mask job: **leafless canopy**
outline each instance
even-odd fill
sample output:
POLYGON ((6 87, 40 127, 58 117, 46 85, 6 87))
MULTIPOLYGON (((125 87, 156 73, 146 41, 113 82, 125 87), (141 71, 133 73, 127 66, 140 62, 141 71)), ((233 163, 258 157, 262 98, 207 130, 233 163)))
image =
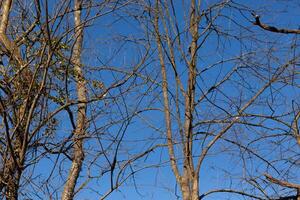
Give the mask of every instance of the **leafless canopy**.
POLYGON ((299 122, 300 116, 299 75, 300 55, 298 51, 300 31, 294 16, 300 6, 298 1, 265 0, 261 3, 229 0, 206 1, 142 0, 0 0, 0 199, 58 199, 67 200, 88 198, 93 199, 119 198, 135 195, 139 198, 158 198, 167 191, 171 199, 195 200, 206 199, 245 199, 276 200, 291 199, 300 200, 299 152, 300 142, 299 122), (155 188, 148 194, 150 186, 155 188))

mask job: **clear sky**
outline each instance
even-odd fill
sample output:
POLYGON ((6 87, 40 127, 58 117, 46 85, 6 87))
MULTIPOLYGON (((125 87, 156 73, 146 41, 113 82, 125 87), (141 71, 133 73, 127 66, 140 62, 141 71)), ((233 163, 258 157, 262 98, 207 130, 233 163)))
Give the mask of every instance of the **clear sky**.
MULTIPOLYGON (((120 11, 119 15, 112 13, 97 19, 85 30, 83 62, 87 69, 100 67, 104 65, 115 66, 120 69, 134 65, 141 57, 141 50, 145 52, 141 44, 138 49, 134 42, 144 38, 144 27, 131 18, 119 16, 127 14, 120 11), (126 43, 122 44, 123 38, 129 38, 126 43)), ((263 55, 264 49, 269 47, 263 41, 270 40, 284 47, 289 47, 294 36, 284 36, 263 31, 251 24, 252 17, 248 11, 242 11, 242 14, 233 8, 227 8, 221 13, 234 20, 229 20, 225 17, 220 17, 216 24, 231 33, 241 35, 250 38, 242 41, 221 35, 212 34, 199 51, 199 58, 198 71, 219 61, 240 55, 249 51, 255 51, 258 56, 263 55), (254 35, 260 39, 255 41, 250 39, 252 31, 254 35), (245 30, 240 26, 235 24, 237 21, 245 30)), ((169 165, 167 149, 160 147, 151 152, 147 157, 141 159, 131 166, 135 170, 141 167, 150 166, 137 173, 119 188, 106 198, 110 200, 128 199, 159 200, 169 200, 180 199, 180 191, 169 165)), ((200 174, 200 193, 206 192, 212 189, 229 188, 242 189, 246 187, 239 177, 248 173, 252 175, 256 170, 259 174, 266 168, 259 159, 254 158, 254 163, 249 162, 249 172, 244 172, 243 161, 236 156, 246 156, 245 160, 252 157, 237 147, 230 144, 218 144, 212 149, 215 154, 211 154, 205 161, 200 174), (229 147, 233 148, 225 153, 221 152, 229 147)), ((125 159, 128 154, 132 156, 141 149, 145 150, 153 145, 165 142, 164 133, 160 131, 164 129, 164 116, 162 112, 156 110, 143 113, 138 117, 133 118, 128 127, 119 124, 113 125, 106 129, 99 129, 105 133, 114 134, 125 131, 122 146, 122 154, 118 159, 125 159), (154 125, 159 131, 153 129, 150 125, 154 125)), ((289 27, 298 28, 299 18, 299 4, 296 0, 291 2, 270 0, 236 0, 235 2, 246 6, 258 12, 262 21, 283 27, 289 27)), ((101 166, 107 166, 107 162, 103 156, 99 157, 92 168, 86 168, 91 163, 94 155, 101 151, 99 140, 87 140, 84 148, 89 149, 92 153, 87 155, 86 164, 79 180, 79 185, 83 183, 88 173, 94 176, 102 175, 101 166)), ((124 97, 128 107, 124 107, 124 102, 121 98, 117 100, 123 113, 135 111, 137 104, 139 109, 147 106, 162 108, 162 101, 155 99, 155 104, 150 104, 153 99, 150 95, 144 96, 140 104, 136 101, 144 91, 131 87, 133 95, 124 97)), ((102 194, 108 191, 110 186, 109 173, 88 183, 88 187, 94 190, 83 189, 74 199, 100 199, 97 193, 102 194)), ((228 73, 237 64, 233 62, 228 62, 204 73, 198 80, 202 89, 208 89, 228 73)), ((111 74, 103 71, 98 72, 86 70, 87 79, 102 79, 105 84, 109 85, 115 77, 111 74)), ((51 161, 43 159, 36 167, 35 172, 43 177, 49 176, 53 166, 54 156, 51 161)), ((160 69, 157 61, 155 48, 153 45, 151 50, 152 54, 148 62, 147 71, 155 79, 160 69)), ((223 113, 217 109, 210 111, 209 103, 205 102, 198 107, 200 115, 198 121, 208 116, 223 113), (213 111, 217 113, 209 113, 213 111)), ((228 139, 233 138, 238 131, 245 131, 239 136, 249 142, 256 137, 251 135, 253 130, 236 128, 228 133, 228 139)), ((66 113, 57 116, 59 120, 64 121, 58 128, 61 134, 71 131, 71 126, 66 113)), ((239 98, 240 94, 237 85, 229 84, 224 86, 223 91, 232 98, 239 98)), ((183 28, 185 24, 181 0, 174 0, 175 8, 179 17, 179 28, 183 28)), ((243 196, 222 193, 208 196, 205 200, 222 199, 243 199, 243 196)), ((284 55, 284 59, 272 60, 270 65, 282 64, 289 53, 282 48, 272 53, 277 57, 284 55)), ((92 108, 102 105, 103 113, 109 111, 114 112, 116 118, 121 117, 116 114, 120 108, 118 106, 106 107, 103 102, 99 104, 91 106, 89 112, 93 113, 92 108)), ((236 108, 230 107, 228 99, 218 93, 215 98, 226 103, 219 103, 234 114, 236 108)), ((257 89, 262 84, 257 80, 246 76, 245 80, 253 89, 257 89)), ((62 190, 62 180, 56 170, 51 178, 55 182, 58 190, 62 190)), ((290 89, 281 91, 282 96, 294 98, 297 91, 290 89)), ((97 122, 99 126, 105 124, 112 116, 101 115, 97 122)), ((256 109, 261 109, 263 114, 270 111, 264 106, 259 105, 247 111, 250 113, 256 109)), ((161 95, 155 85, 150 87, 150 83, 146 84, 152 89, 151 95, 161 95)), ((109 136, 100 135, 104 146, 109 145, 109 136)), ((62 166, 56 166, 64 170, 68 170, 70 162, 64 161, 62 166)), ((202 1, 204 8, 208 4, 219 1, 207 1, 202 1)), ((120 90, 112 91, 111 96, 121 93, 120 90)), ((261 151, 262 155, 267 158, 271 154, 261 151)), ((180 66, 180 72, 185 73, 185 66, 180 66)), ((278 106, 277 112, 284 111, 283 107, 278 106)), ((272 126, 272 122, 266 122, 266 125, 272 126)), ((270 95, 272 91, 268 91, 265 96, 270 95)), ((262 58, 261 63, 268 62, 262 58)), ((122 88, 129 87, 131 82, 122 88)), ((88 131, 93 132, 93 126, 88 131)), ((57 160, 64 159, 62 155, 57 160)), ((214 129, 221 128, 215 125, 214 129)), ((198 90, 198 96, 202 94, 198 90)), ((255 148, 259 148, 260 142, 255 148)), ((35 197, 32 199, 44 199, 35 197)))

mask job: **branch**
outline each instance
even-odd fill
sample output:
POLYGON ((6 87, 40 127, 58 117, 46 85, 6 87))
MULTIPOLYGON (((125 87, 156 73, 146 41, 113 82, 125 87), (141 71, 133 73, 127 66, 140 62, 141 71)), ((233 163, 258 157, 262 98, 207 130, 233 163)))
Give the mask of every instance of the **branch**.
POLYGON ((200 200, 209 195, 215 193, 231 193, 238 194, 243 196, 252 198, 260 200, 264 200, 264 198, 259 197, 242 191, 239 191, 231 189, 215 189, 217 190, 212 190, 205 193, 199 196, 199 200, 200 200))
POLYGON ((19 48, 16 46, 15 42, 10 40, 7 35, 6 32, 8 25, 9 21, 9 17, 10 11, 12 4, 12 0, 5 0, 7 1, 3 2, 1 16, 2 14, 2 17, 0 27, 0 41, 4 47, 7 52, 15 59, 20 66, 23 66, 23 60, 22 60, 19 48))
POLYGON ((268 174, 264 174, 264 175, 268 181, 272 182, 273 183, 284 187, 297 189, 300 190, 300 185, 292 183, 291 183, 277 179, 268 174))
MULTIPOLYGON (((277 71, 267 83, 262 87, 261 88, 242 108, 238 111, 237 116, 241 116, 241 115, 248 107, 252 105, 257 98, 278 79, 283 72, 287 69, 289 65, 295 61, 295 59, 293 59, 291 60, 285 64, 279 67, 278 67, 277 71)), ((199 157, 197 165, 197 173, 199 173, 202 163, 209 151, 212 147, 227 131, 231 129, 231 127, 237 123, 238 123, 239 119, 239 117, 236 117, 226 126, 221 130, 219 132, 207 145, 203 150, 199 157)))
POLYGON ((265 30, 272 32, 278 33, 289 34, 300 34, 300 30, 298 29, 285 29, 279 28, 272 26, 266 25, 268 24, 261 23, 260 18, 260 16, 253 13, 252 14, 255 19, 255 22, 253 24, 258 26, 265 30))
POLYGON ((294 119, 292 123, 292 130, 295 137, 297 141, 298 145, 300 145, 300 133, 298 125, 298 121, 300 117, 300 112, 299 110, 297 114, 296 114, 294 119))

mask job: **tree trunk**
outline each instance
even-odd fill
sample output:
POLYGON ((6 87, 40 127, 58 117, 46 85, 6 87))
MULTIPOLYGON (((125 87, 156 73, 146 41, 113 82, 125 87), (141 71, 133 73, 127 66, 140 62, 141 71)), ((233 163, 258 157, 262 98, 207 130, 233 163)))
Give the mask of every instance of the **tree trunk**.
POLYGON ((7 200, 17 200, 18 198, 19 181, 19 175, 18 175, 19 173, 15 176, 13 172, 11 173, 13 174, 8 174, 6 189, 5 194, 7 200))
POLYGON ((81 170, 84 158, 83 141, 83 137, 85 134, 86 124, 85 126, 86 120, 86 102, 86 87, 86 83, 81 67, 81 55, 83 36, 83 26, 81 20, 81 8, 82 0, 75 0, 74 4, 75 4, 74 20, 75 26, 75 37, 76 39, 73 51, 72 59, 72 63, 74 66, 75 76, 77 83, 77 97, 79 102, 84 102, 78 104, 77 120, 77 124, 76 129, 74 132, 74 152, 71 169, 70 167, 68 178, 64 187, 64 191, 63 191, 61 199, 64 200, 72 200, 74 196, 75 186, 81 170))
POLYGON ((197 59, 197 51, 198 29, 198 25, 199 23, 197 19, 196 8, 196 2, 191 0, 190 27, 190 32, 192 39, 190 46, 190 54, 191 58, 189 62, 189 66, 187 95, 185 97, 185 128, 184 126, 185 134, 185 147, 183 148, 184 160, 184 169, 181 186, 182 192, 183 200, 199 200, 199 177, 198 172, 194 170, 193 155, 193 121, 194 117, 193 115, 194 111, 195 97, 196 71, 197 59))
POLYGON ((199 185, 198 176, 192 177, 193 176, 188 177, 184 177, 183 175, 182 180, 180 184, 181 185, 182 199, 185 200, 198 200, 199 198, 199 185))
POLYGON ((11 156, 6 163, 4 167, 4 171, 3 176, 4 174, 5 188, 5 196, 7 200, 17 200, 18 198, 19 183, 21 174, 21 171, 17 169, 15 162, 11 156))

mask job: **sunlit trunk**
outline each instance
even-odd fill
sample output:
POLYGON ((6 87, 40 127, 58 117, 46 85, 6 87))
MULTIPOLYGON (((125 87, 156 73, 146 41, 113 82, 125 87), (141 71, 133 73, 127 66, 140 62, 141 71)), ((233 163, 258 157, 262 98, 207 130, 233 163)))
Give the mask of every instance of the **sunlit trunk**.
MULTIPOLYGON (((76 129, 74 132, 74 147, 73 145, 74 153, 72 163, 66 183, 64 187, 64 191, 63 191, 61 199, 64 200, 69 200, 73 199, 76 185, 82 166, 84 158, 83 141, 83 136, 85 135, 86 123, 86 103, 78 103, 77 122, 76 129)), ((86 102, 86 83, 81 67, 81 55, 83 36, 83 26, 81 20, 81 7, 82 1, 78 0, 75 0, 74 4, 75 4, 74 18, 75 28, 75 37, 76 39, 73 51, 72 59, 72 63, 74 66, 75 76, 77 84, 77 97, 79 102, 86 102)))

